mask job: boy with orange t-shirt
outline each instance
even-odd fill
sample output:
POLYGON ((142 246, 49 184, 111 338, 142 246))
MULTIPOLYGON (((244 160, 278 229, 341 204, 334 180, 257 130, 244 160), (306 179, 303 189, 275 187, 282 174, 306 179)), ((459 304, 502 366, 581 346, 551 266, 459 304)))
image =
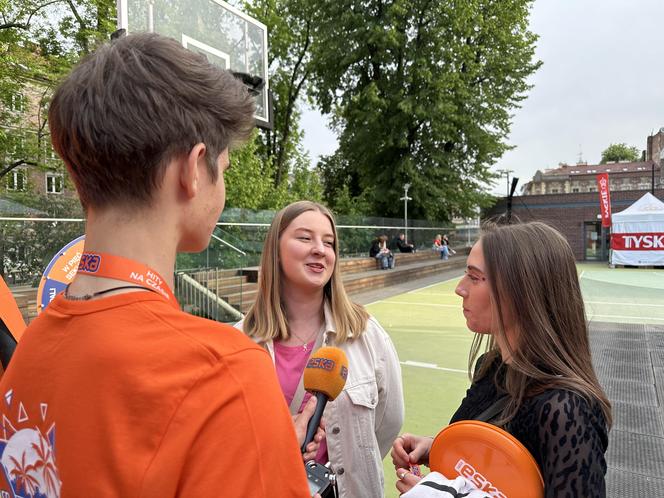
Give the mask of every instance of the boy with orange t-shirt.
POLYGON ((198 252, 205 248, 225 202, 223 171, 228 167, 228 148, 248 137, 252 129, 254 104, 245 87, 236 78, 170 39, 151 34, 126 36, 106 45, 79 64, 55 92, 49 111, 52 142, 74 180, 87 216, 85 248, 75 280, 27 329, 0 384, 2 426, 0 436, 0 495, 40 497, 303 497, 310 496, 295 433, 303 433, 314 405, 293 426, 268 354, 232 327, 182 313, 172 292, 176 252, 198 252))

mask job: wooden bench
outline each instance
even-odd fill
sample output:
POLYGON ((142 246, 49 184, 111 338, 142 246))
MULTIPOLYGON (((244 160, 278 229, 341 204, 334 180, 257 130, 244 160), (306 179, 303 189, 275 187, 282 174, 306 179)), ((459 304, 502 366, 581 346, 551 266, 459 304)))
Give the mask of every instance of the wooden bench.
MULTIPOLYGON (((352 295, 370 289, 381 288, 424 277, 452 268, 463 268, 470 248, 456 248, 457 254, 451 255, 449 260, 440 260, 440 254, 431 250, 425 250, 414 253, 395 253, 396 264, 394 269, 384 271, 377 269, 377 260, 368 256, 347 258, 340 258, 339 265, 342 280, 347 292, 352 295)), ((244 313, 248 311, 255 299, 258 292, 258 284, 259 266, 239 269, 200 271, 192 274, 193 278, 244 313)), ((35 288, 21 287, 12 290, 27 323, 37 316, 35 288)))

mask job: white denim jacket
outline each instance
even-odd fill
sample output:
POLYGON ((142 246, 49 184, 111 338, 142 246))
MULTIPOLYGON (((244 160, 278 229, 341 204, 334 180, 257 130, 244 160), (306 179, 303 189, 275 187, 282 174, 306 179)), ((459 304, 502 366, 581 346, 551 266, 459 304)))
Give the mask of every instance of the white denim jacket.
MULTIPOLYGON (((360 337, 339 346, 347 355, 349 373, 343 392, 333 401, 327 404, 324 414, 328 454, 332 469, 336 474, 341 498, 382 498, 384 494, 384 479, 382 461, 389 451, 402 426, 404 415, 404 407, 401 370, 397 354, 391 339, 375 318, 370 317, 365 331, 360 337)), ((324 345, 333 345, 336 331, 327 302, 325 308, 325 328, 324 345)), ((273 342, 269 341, 265 346, 274 360, 273 342)), ((235 325, 242 331, 242 321, 235 325)))

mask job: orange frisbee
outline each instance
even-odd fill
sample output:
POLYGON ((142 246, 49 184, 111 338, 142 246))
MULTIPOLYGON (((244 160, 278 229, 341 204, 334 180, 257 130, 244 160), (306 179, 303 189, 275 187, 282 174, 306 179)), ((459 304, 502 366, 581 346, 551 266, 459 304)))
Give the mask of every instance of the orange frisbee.
POLYGON ((430 451, 429 460, 431 470, 439 472, 448 479, 453 479, 459 476, 466 478, 478 488, 495 498, 542 498, 544 494, 544 483, 536 461, 526 448, 512 435, 493 425, 481 421, 468 420, 454 423, 446 427, 435 437, 430 451))

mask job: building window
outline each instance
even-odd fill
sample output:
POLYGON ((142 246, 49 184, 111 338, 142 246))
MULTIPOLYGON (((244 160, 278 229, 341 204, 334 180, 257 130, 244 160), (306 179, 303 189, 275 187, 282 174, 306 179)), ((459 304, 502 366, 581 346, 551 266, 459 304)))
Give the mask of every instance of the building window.
POLYGON ((588 187, 588 192, 596 192, 596 188, 594 187, 588 187))
POLYGON ((580 191, 581 190, 577 187, 573 187, 572 189, 572 193, 579 193, 580 191))
POLYGON ((555 188, 551 189, 550 192, 551 194, 555 194, 559 193, 559 189, 555 188))
POLYGON ((42 153, 44 160, 48 162, 58 160, 58 156, 53 149, 48 138, 49 137, 44 137, 41 142, 42 153))
POLYGON ((46 192, 49 194, 60 194, 63 192, 64 184, 64 179, 62 174, 56 173, 46 173, 46 192))
POLYGON ((24 169, 19 169, 13 170, 7 174, 7 182, 6 187, 8 191, 24 191, 26 187, 26 173, 24 169))
POLYGON ((9 111, 14 112, 23 112, 25 109, 25 99, 23 95, 19 93, 14 93, 9 96, 7 103, 7 107, 9 111))

